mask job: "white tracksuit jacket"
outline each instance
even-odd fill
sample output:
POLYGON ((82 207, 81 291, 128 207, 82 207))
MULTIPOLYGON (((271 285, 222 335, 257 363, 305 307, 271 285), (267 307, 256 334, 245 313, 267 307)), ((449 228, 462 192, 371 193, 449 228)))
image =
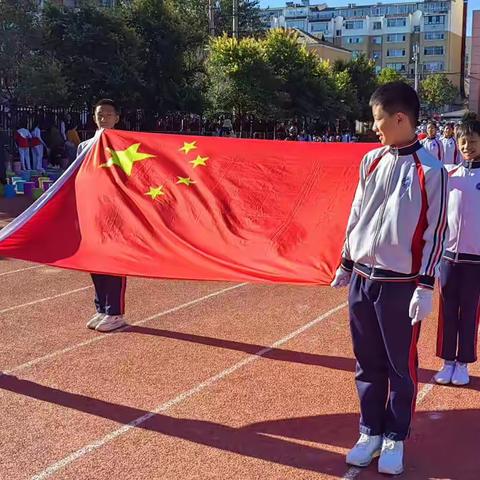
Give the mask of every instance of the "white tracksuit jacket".
POLYGON ((443 161, 444 165, 456 164, 460 164, 463 160, 459 150, 457 142, 454 137, 447 138, 443 137, 439 140, 442 144, 444 153, 443 161))
POLYGON ((443 144, 440 139, 437 138, 431 139, 427 137, 421 141, 424 148, 440 161, 444 162, 444 149, 443 144))
POLYGON ((420 285, 433 288, 435 279, 438 273, 438 265, 443 253, 447 226, 447 173, 442 164, 424 149, 420 142, 416 141, 410 145, 399 149, 384 147, 371 151, 363 158, 360 168, 360 176, 348 223, 345 242, 342 254, 342 267, 346 270, 352 270, 373 280, 396 281, 406 281, 417 280, 420 285))
POLYGON ((480 161, 475 162, 465 162, 460 165, 450 165, 446 167, 448 171, 448 232, 444 257, 456 262, 480 264, 480 161))

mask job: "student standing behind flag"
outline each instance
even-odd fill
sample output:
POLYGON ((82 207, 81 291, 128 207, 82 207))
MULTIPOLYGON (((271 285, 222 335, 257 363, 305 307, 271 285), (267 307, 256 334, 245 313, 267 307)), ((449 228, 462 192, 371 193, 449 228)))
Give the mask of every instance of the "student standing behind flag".
MULTIPOLYGON (((108 332, 120 328, 126 324, 124 319, 125 303, 126 277, 92 273, 91 276, 94 284, 95 292, 95 305, 97 312, 87 323, 87 327, 102 332, 108 332)), ((113 129, 118 123, 120 119, 119 109, 113 100, 107 99, 102 99, 94 106, 94 122, 99 129, 113 129)), ((77 156, 84 150, 90 141, 86 141, 79 144, 77 151, 77 156)))
POLYGON ((31 131, 31 146, 33 161, 33 169, 34 169, 43 173, 44 171, 43 164, 44 148, 46 148, 46 145, 41 135, 40 122, 37 118, 34 123, 34 127, 31 131))
POLYGON ((404 440, 408 437, 416 402, 417 386, 417 344, 420 322, 431 313, 433 306, 433 290, 438 264, 442 254, 446 227, 446 199, 447 177, 442 164, 422 147, 415 134, 420 104, 415 90, 403 82, 392 82, 379 87, 370 98, 374 120, 374 129, 384 147, 372 151, 363 158, 360 169, 360 178, 348 223, 341 264, 332 283, 333 288, 350 285, 349 296, 350 325, 356 361, 356 383, 360 401, 360 438, 346 457, 347 464, 364 467, 380 454, 378 469, 380 473, 398 474, 403 471, 404 440))
POLYGON ((444 154, 443 145, 441 141, 437 137, 437 127, 436 123, 431 121, 427 126, 427 137, 421 141, 424 148, 431 153, 434 157, 443 162, 444 158, 444 154))
POLYGON ((437 356, 445 360, 444 366, 435 376, 435 381, 440 384, 465 385, 469 383, 468 364, 477 361, 477 342, 480 314, 480 216, 478 212, 478 206, 480 202, 480 120, 468 120, 457 127, 458 144, 465 161, 460 165, 448 165, 449 177, 448 220, 448 238, 440 270, 440 284, 441 290, 437 337, 437 356))
POLYGON ((444 154, 444 159, 443 161, 444 165, 459 164, 463 161, 458 147, 457 142, 454 136, 454 125, 451 123, 447 123, 444 129, 443 134, 440 140, 443 146, 444 154))

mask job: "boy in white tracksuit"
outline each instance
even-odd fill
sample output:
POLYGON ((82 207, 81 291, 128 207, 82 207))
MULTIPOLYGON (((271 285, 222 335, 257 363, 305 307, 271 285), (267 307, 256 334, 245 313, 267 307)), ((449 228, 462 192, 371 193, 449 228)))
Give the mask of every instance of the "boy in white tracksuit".
POLYGON ((477 361, 477 343, 480 313, 480 216, 479 212, 480 198, 480 122, 476 120, 469 120, 457 126, 457 137, 464 160, 461 165, 448 165, 449 179, 448 222, 449 232, 440 271, 440 282, 441 290, 437 337, 437 355, 445 361, 443 368, 435 376, 435 382, 443 384, 465 385, 469 383, 468 364, 477 361))
POLYGON ((423 139, 421 142, 424 148, 440 161, 443 162, 444 160, 444 151, 443 144, 437 136, 437 126, 435 122, 429 122, 427 125, 427 138, 423 139))
POLYGON ((375 91, 370 101, 375 122, 374 129, 385 146, 368 153, 361 162, 360 178, 348 223, 341 264, 332 283, 335 288, 350 284, 349 297, 350 325, 354 352, 357 360, 356 383, 360 401, 360 439, 347 456, 347 463, 357 466, 366 466, 380 453, 378 468, 380 473, 397 474, 403 472, 403 442, 408 436, 416 402, 417 384, 417 344, 420 321, 430 314, 433 306, 433 290, 438 264, 442 255, 446 228, 446 200, 447 176, 443 165, 422 147, 414 134, 419 112, 419 101, 415 90, 403 82, 393 82, 384 85, 375 91))
POLYGON ((444 156, 443 161, 444 165, 452 165, 459 164, 463 161, 458 147, 457 141, 454 135, 454 125, 450 123, 445 126, 444 130, 443 135, 440 139, 441 144, 442 142, 444 156))

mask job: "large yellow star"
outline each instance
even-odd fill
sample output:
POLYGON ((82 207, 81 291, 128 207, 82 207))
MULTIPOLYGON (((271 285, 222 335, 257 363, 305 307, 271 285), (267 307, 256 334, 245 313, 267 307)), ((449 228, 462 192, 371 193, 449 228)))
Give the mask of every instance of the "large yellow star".
POLYGON ((107 168, 117 165, 130 177, 134 163, 146 159, 154 157, 154 155, 146 153, 138 152, 140 146, 140 142, 136 144, 133 144, 125 150, 120 150, 118 151, 108 148, 107 149, 111 155, 111 158, 107 160, 107 162, 99 166, 107 168))
POLYGON ((149 192, 147 192, 144 194, 150 196, 154 201, 158 196, 162 196, 166 194, 165 193, 163 190, 163 185, 161 185, 157 187, 150 187, 149 192))
POLYGON ((196 141, 190 142, 192 143, 184 142, 183 148, 182 146, 179 150, 179 151, 183 151, 186 155, 187 154, 192 150, 196 149, 197 148, 196 143, 196 141))
POLYGON ((191 186, 189 185, 196 183, 189 177, 180 177, 179 175, 178 179, 177 184, 183 184, 187 186, 191 186))
POLYGON ((206 161, 210 158, 208 157, 202 157, 199 155, 198 155, 195 160, 189 162, 193 164, 193 168, 195 168, 199 166, 206 166, 206 161))

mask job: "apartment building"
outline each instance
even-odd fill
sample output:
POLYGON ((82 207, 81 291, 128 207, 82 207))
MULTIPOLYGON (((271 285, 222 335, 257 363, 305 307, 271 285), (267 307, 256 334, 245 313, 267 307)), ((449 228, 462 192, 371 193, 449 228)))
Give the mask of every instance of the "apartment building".
POLYGON ((464 0, 439 0, 407 1, 390 4, 360 5, 352 4, 342 7, 328 7, 327 3, 315 4, 309 0, 298 2, 287 2, 284 7, 263 9, 263 14, 266 24, 271 28, 281 27, 301 29, 310 34, 352 51, 353 57, 364 54, 375 61, 377 72, 387 66, 409 77, 414 76, 414 52, 418 51, 419 78, 429 73, 445 72, 455 84, 459 85, 461 80, 462 60, 462 37, 464 18, 464 0))

